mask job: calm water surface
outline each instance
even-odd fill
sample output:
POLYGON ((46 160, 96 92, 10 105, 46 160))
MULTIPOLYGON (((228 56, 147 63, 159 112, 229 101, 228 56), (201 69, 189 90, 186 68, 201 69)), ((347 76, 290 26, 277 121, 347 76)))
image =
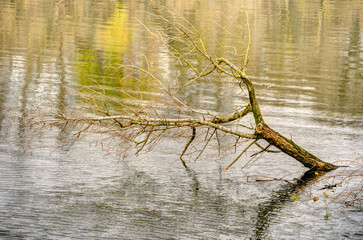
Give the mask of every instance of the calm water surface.
MULTIPOLYGON (((300 201, 291 202, 292 189, 288 184, 278 181, 258 182, 245 176, 260 175, 275 177, 298 178, 306 169, 294 160, 282 155, 264 155, 252 165, 242 169, 247 160, 242 160, 227 172, 220 172, 234 157, 213 155, 189 164, 193 171, 186 172, 177 158, 187 140, 168 137, 164 143, 149 153, 137 157, 132 154, 121 160, 111 154, 107 156, 97 141, 103 137, 94 132, 72 145, 63 141, 58 129, 53 129, 39 138, 32 140, 33 133, 24 130, 27 123, 22 117, 32 106, 52 107, 61 110, 82 108, 86 104, 78 97, 80 87, 98 85, 108 89, 121 87, 120 76, 114 73, 115 65, 136 57, 140 52, 146 55, 162 78, 172 81, 185 81, 185 71, 173 65, 169 54, 161 44, 153 41, 136 18, 150 26, 162 26, 162 22, 153 21, 150 14, 167 14, 165 7, 182 16, 196 26, 204 36, 209 49, 217 54, 228 56, 227 50, 243 46, 235 35, 244 35, 234 31, 239 24, 245 26, 245 10, 248 11, 251 26, 252 44, 247 72, 255 82, 265 120, 272 126, 326 161, 331 162, 362 159, 363 151, 363 30, 363 14, 361 1, 238 0, 228 1, 178 1, 128 1, 102 0, 98 1, 2 0, 0 4, 0 113, 0 129, 3 137, 0 143, 0 239, 363 239, 362 210, 360 205, 340 211, 341 203, 328 204, 327 200, 311 201, 314 196, 324 199, 321 182, 309 187, 302 193, 300 201), (323 218, 327 209, 331 215, 328 219, 323 218)), ((234 107, 244 103, 237 97, 238 91, 226 84, 213 84, 202 80, 178 95, 192 106, 206 105, 208 110, 218 113, 230 112, 234 107)), ((158 97, 157 93, 149 85, 125 86, 126 91, 131 91, 136 87, 148 95, 158 97)), ((123 99, 109 90, 109 97, 123 99)), ((350 181, 353 187, 363 179, 350 181)), ((353 171, 353 167, 339 171, 353 171)))

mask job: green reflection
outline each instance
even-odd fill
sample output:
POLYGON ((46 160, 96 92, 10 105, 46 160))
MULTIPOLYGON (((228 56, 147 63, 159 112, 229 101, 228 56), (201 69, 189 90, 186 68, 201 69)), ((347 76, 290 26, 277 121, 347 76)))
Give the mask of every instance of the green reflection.
POLYGON ((149 93, 155 90, 146 77, 141 74, 136 77, 129 73, 125 73, 123 68, 119 65, 129 62, 129 58, 132 41, 132 30, 130 29, 129 14, 127 10, 119 6, 114 9, 114 13, 102 25, 97 27, 92 37, 93 41, 77 49, 74 67, 78 82, 81 86, 87 88, 82 88, 82 93, 88 94, 88 98, 92 98, 98 104, 104 101, 108 103, 112 108, 120 108, 124 103, 124 99, 128 102, 139 99, 150 100, 149 93))
MULTIPOLYGON (((292 108, 304 108, 326 116, 339 116, 360 118, 362 111, 362 56, 361 52, 362 36, 360 32, 362 21, 361 4, 359 0, 345 1, 326 0, 322 1, 238 0, 227 2, 214 0, 208 1, 184 1, 180 0, 166 1, 91 1, 87 0, 75 1, 20 0, 16 1, 5 0, 0 3, 0 45, 1 69, 9 73, 15 69, 8 64, 21 55, 32 55, 41 58, 39 68, 34 68, 31 79, 38 75, 54 73, 58 69, 53 65, 58 55, 58 51, 62 51, 63 64, 74 67, 65 69, 66 78, 76 82, 83 86, 94 86, 96 80, 101 86, 115 88, 123 86, 124 82, 118 81, 127 75, 123 73, 114 74, 115 65, 122 63, 141 52, 154 64, 156 71, 161 73, 167 69, 168 73, 163 75, 167 81, 176 79, 175 75, 179 72, 178 81, 187 81, 188 71, 172 65, 166 50, 147 35, 147 31, 136 24, 135 18, 151 26, 165 27, 164 23, 153 21, 145 11, 168 17, 168 8, 197 27, 206 42, 207 47, 213 54, 226 56, 235 62, 239 60, 228 53, 237 48, 243 51, 244 47, 245 9, 249 12, 252 35, 252 44, 247 72, 257 82, 269 87, 258 91, 258 96, 265 106, 269 104, 292 108)), ((206 98, 213 96, 213 101, 207 106, 218 112, 223 112, 234 103, 227 101, 233 93, 211 84, 200 84, 182 92, 183 97, 190 105, 201 106, 206 98)), ((145 92, 154 92, 153 87, 147 86, 146 81, 130 81, 125 85, 132 87, 131 91, 144 88, 145 92)), ((175 34, 170 28, 166 28, 166 33, 170 40, 175 34)), ((202 65, 202 60, 191 56, 194 63, 202 65)), ((172 45, 179 48, 178 41, 172 45)), ((115 92, 112 97, 120 97, 115 92)))

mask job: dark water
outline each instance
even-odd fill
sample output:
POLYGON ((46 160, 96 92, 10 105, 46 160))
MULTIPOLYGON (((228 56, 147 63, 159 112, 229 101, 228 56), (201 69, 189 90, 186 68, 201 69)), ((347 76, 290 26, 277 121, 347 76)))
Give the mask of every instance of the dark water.
MULTIPOLYGON (((205 38, 209 49, 217 54, 225 54, 235 46, 243 48, 235 34, 237 24, 245 25, 245 9, 249 14, 252 42, 247 72, 255 82, 266 122, 288 137, 290 133, 294 140, 327 162, 362 160, 363 138, 363 58, 362 5, 360 1, 279 1, 275 0, 243 1, 178 1, 106 1, 50 1, 42 0, 18 1, 2 0, 0 4, 0 110, 3 115, 0 121, 0 127, 3 138, 0 144, 0 239, 362 239, 362 207, 358 205, 341 210, 343 199, 330 203, 319 189, 331 180, 307 186, 299 201, 291 202, 292 186, 280 181, 258 182, 245 176, 258 175, 291 179, 299 177, 306 169, 294 160, 282 155, 265 154, 253 164, 242 169, 248 160, 242 160, 225 173, 221 171, 234 157, 227 154, 206 156, 195 163, 190 161, 190 172, 184 170, 177 158, 187 140, 170 137, 151 152, 137 157, 132 154, 121 160, 112 154, 106 155, 105 148, 96 141, 105 137, 94 132, 72 145, 62 140, 58 129, 52 129, 41 137, 32 139, 33 133, 25 131, 27 109, 38 106, 60 109, 81 109, 85 104, 79 97, 80 88, 97 84, 107 89, 121 87, 120 76, 114 73, 115 65, 137 57, 141 51, 164 79, 181 82, 185 73, 174 65, 166 49, 150 38, 136 19, 153 26, 162 26, 162 22, 153 21, 151 14, 167 14, 165 7, 182 16, 198 28, 205 38), (313 202, 313 196, 318 196, 321 200, 313 202), (326 211, 332 216, 324 218, 326 211)), ((218 113, 226 113, 244 102, 236 96, 239 92, 227 84, 211 84, 202 80, 178 96, 193 106, 207 105, 208 110, 218 113)), ((146 83, 135 86, 148 96, 158 97, 158 93, 146 83)), ((355 178, 339 189, 359 187, 362 178, 355 178)), ((330 174, 342 174, 352 172, 358 166, 353 166, 330 174)), ((122 86, 129 92, 135 88, 133 84, 122 86)), ((333 197, 338 195, 339 188, 336 192, 325 190, 333 197)), ((121 99, 110 91, 108 97, 121 99)))

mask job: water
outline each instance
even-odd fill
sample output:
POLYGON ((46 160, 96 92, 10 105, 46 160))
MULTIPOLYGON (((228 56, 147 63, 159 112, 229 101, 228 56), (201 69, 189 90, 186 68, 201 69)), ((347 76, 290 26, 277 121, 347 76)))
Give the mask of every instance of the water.
MULTIPOLYGON (((12 116, 25 117, 28 110, 35 106, 84 111, 85 102, 78 96, 84 87, 95 85, 95 81, 107 91, 109 98, 125 101, 125 97, 111 90, 121 86, 131 93, 137 87, 144 93, 146 102, 161 96, 152 86, 140 83, 128 84, 120 82, 120 76, 114 73, 115 65, 130 59, 135 60, 140 52, 146 55, 161 77, 183 82, 186 72, 172 64, 168 51, 159 43, 150 38, 137 19, 152 27, 163 26, 162 22, 154 21, 149 13, 167 15, 166 7, 183 16, 201 31, 210 50, 218 54, 227 54, 221 43, 229 49, 240 44, 240 39, 229 33, 243 34, 235 30, 238 23, 245 27, 245 9, 249 14, 252 42, 247 72, 255 82, 262 112, 267 123, 286 136, 292 136, 295 141, 324 160, 330 162, 361 159, 363 146, 362 14, 360 1, 206 1, 48 1, 44 0, 18 1, 4 1, 0 2, 0 110, 2 114, 0 128, 3 138, 0 145, 0 239, 7 239, 362 239, 362 210, 359 204, 342 210, 342 198, 333 203, 324 198, 322 188, 330 179, 306 187, 301 193, 301 200, 291 202, 292 187, 283 181, 260 182, 245 176, 258 175, 289 179, 298 178, 306 169, 294 160, 282 155, 265 154, 253 164, 243 169, 248 159, 243 159, 225 173, 221 171, 233 158, 234 154, 221 154, 209 148, 204 157, 196 162, 187 161, 192 171, 185 171, 178 158, 188 139, 165 136, 167 140, 151 152, 136 157, 131 152, 120 160, 97 141, 105 137, 94 131, 74 144, 63 141, 68 135, 59 135, 59 129, 52 129, 41 137, 32 139, 34 133, 27 131, 27 118, 12 118, 12 116), (313 202, 313 196, 318 196, 321 200, 313 202), (326 209, 331 216, 325 220, 326 209)), ((242 103, 244 99, 235 96, 240 92, 228 84, 200 81, 177 96, 194 106, 207 105, 207 109, 216 113, 226 113, 242 103)), ((327 174, 327 176, 352 172, 357 166, 327 174)), ((324 190, 333 197, 348 185, 335 190, 324 190)), ((359 186, 359 178, 351 181, 349 187, 359 186)))

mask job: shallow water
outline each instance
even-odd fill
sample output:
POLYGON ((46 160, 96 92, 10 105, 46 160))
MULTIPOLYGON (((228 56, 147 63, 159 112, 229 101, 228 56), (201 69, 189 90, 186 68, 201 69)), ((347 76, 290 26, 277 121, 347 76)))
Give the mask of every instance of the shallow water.
MULTIPOLYGON (((241 1, 105 1, 49 1, 45 0, 9 1, 0 3, 0 110, 2 114, 0 129, 3 137, 0 146, 0 239, 267 239, 359 239, 363 238, 362 223, 362 209, 359 204, 342 210, 341 200, 329 204, 321 189, 329 180, 309 186, 301 195, 301 200, 291 202, 292 187, 281 180, 260 182, 246 176, 259 175, 291 179, 300 177, 306 169, 294 160, 283 155, 265 154, 253 164, 241 169, 249 159, 243 159, 226 172, 220 171, 233 160, 233 154, 219 155, 211 148, 202 160, 188 161, 191 171, 185 171, 178 158, 188 138, 177 139, 172 136, 149 153, 134 157, 131 151, 127 157, 119 159, 113 154, 108 155, 97 141, 103 138, 95 132, 73 144, 63 141, 58 129, 53 128, 41 137, 32 139, 33 133, 25 131, 27 109, 37 106, 57 108, 61 110, 82 108, 86 105, 78 96, 81 87, 97 84, 109 89, 120 87, 119 77, 114 71, 115 65, 134 57, 140 52, 145 54, 163 78, 183 82, 184 70, 173 65, 166 49, 149 38, 145 30, 136 19, 153 26, 162 26, 162 22, 151 21, 150 13, 166 15, 165 7, 181 15, 200 29, 207 42, 208 48, 218 54, 226 53, 219 44, 226 46, 238 46, 240 40, 227 32, 234 31, 237 24, 245 25, 245 8, 249 14, 252 42, 247 72, 255 82, 262 111, 266 122, 281 133, 292 136, 295 141, 324 160, 330 162, 361 159, 363 154, 363 93, 362 70, 363 56, 362 11, 360 1, 241 1), (313 196, 318 196, 321 200, 313 202, 313 196), (325 220, 326 209, 331 216, 325 220)), ((243 104, 243 98, 236 97, 239 91, 227 84, 212 84, 208 81, 200 81, 177 96, 194 106, 207 105, 208 110, 218 113, 230 112, 234 107, 243 104)), ((136 86, 148 96, 158 97, 158 91, 147 85, 136 86)), ((349 186, 357 186, 362 178, 351 181, 349 186)), ((330 174, 354 171, 354 167, 330 174)), ((333 197, 340 192, 327 191, 333 197)), ((134 86, 124 85, 130 92, 134 86)), ((122 99, 111 92, 109 96, 122 99)))

